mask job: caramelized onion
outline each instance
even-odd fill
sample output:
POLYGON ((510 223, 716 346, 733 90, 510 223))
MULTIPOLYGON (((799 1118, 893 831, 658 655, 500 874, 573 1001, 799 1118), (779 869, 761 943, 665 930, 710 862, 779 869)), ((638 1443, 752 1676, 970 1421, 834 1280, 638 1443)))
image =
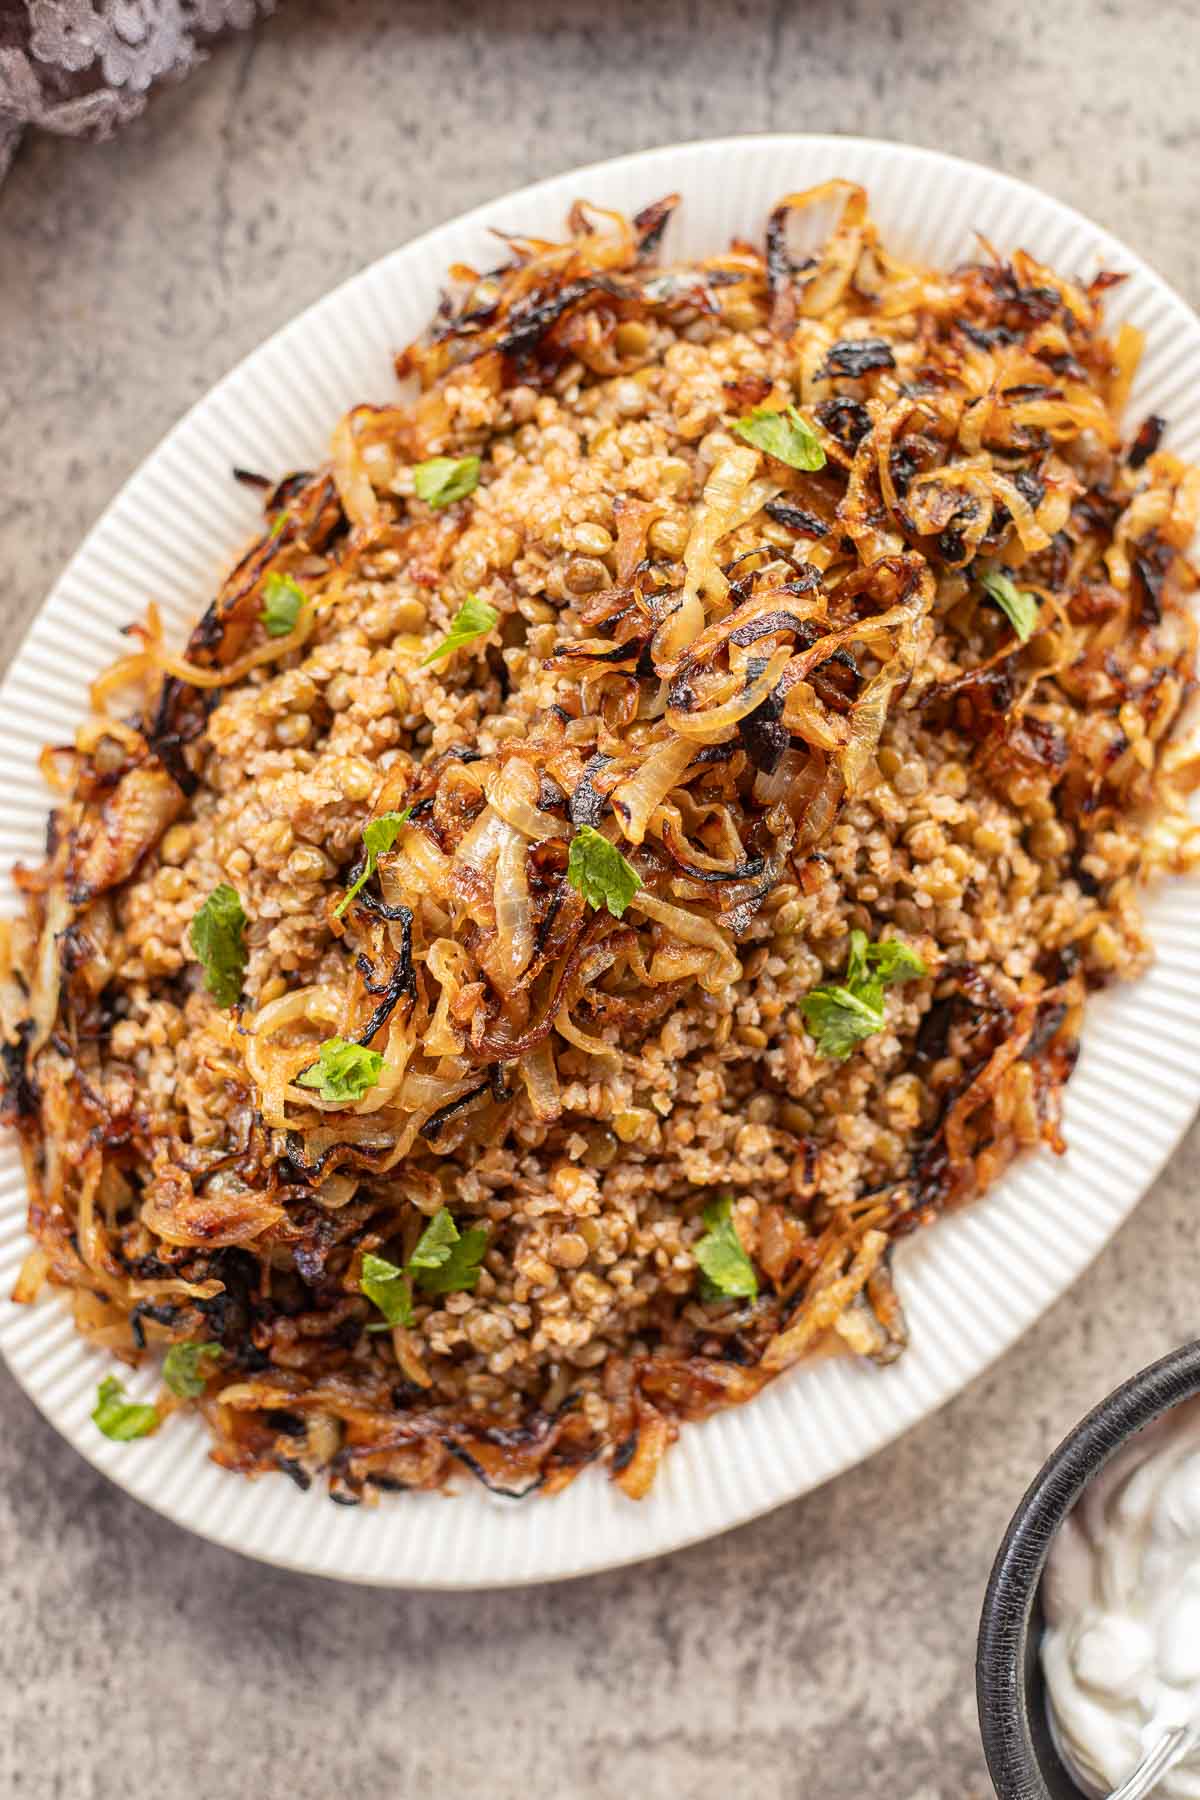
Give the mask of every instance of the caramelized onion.
POLYGON ((611 797, 614 811, 620 820, 625 837, 633 844, 640 844, 644 839, 649 821, 656 808, 681 780, 695 754, 694 745, 680 736, 666 740, 650 753, 635 775, 615 788, 611 797))
MULTIPOLYGON (((729 586, 715 559, 715 546, 739 518, 759 462, 758 452, 748 446, 739 446, 723 454, 706 481, 700 506, 696 511, 684 555, 685 582, 679 607, 671 613, 656 635, 651 649, 656 667, 663 676, 673 673, 682 655, 703 630, 705 623, 704 600, 720 601, 729 586)), ((755 510, 771 496, 765 491, 755 510)))
POLYGON ((70 924, 73 914, 64 885, 57 884, 50 890, 34 963, 29 1012, 32 1027, 27 1048, 27 1058, 32 1058, 48 1041, 53 1031, 59 1005, 61 977, 59 939, 70 924))
POLYGON ((740 965, 729 943, 720 930, 709 918, 669 903, 651 894, 644 888, 636 893, 629 903, 630 909, 643 913, 652 919, 671 935, 683 941, 710 949, 714 954, 708 975, 699 984, 710 991, 717 991, 740 977, 740 965))
POLYGON ((500 838, 496 855, 493 899, 495 919, 495 940, 486 953, 487 968, 503 994, 511 994, 533 953, 533 920, 526 866, 526 841, 513 826, 503 822, 505 835, 500 838))
POLYGON ((537 842, 569 835, 569 825, 564 821, 536 806, 539 784, 537 772, 531 764, 519 758, 511 758, 499 773, 487 783, 485 789, 494 812, 527 837, 537 842))
POLYGON ((782 714, 782 721, 788 731, 803 738, 817 749, 837 752, 844 747, 853 728, 851 724, 823 708, 810 684, 805 681, 799 681, 788 691, 782 714))
POLYGON ((231 685, 241 680, 254 669, 276 660, 306 644, 313 628, 314 610, 310 603, 301 607, 294 627, 286 636, 270 638, 254 649, 227 665, 211 668, 203 667, 181 656, 164 655, 161 660, 162 671, 192 687, 209 690, 231 685))
POLYGON ((518 1060, 518 1070, 525 1087, 534 1116, 543 1123, 549 1123, 559 1117, 562 1111, 556 1068, 549 1038, 544 1040, 518 1060))
POLYGON ((768 233, 768 268, 771 273, 774 302, 772 324, 777 331, 789 330, 796 313, 808 318, 820 318, 836 305, 847 289, 859 260, 867 217, 867 196, 864 188, 839 178, 787 196, 773 210, 768 233), (829 203, 842 202, 836 226, 819 247, 815 264, 807 259, 799 266, 804 275, 797 296, 792 285, 795 272, 786 249, 786 230, 791 218, 829 203))
POLYGON ((1025 552, 1033 554, 1048 547, 1051 541, 1049 536, 1036 519, 1033 508, 1011 479, 1000 473, 993 471, 990 476, 992 490, 1008 509, 1025 552))
POLYGON ((449 892, 451 861, 444 855, 426 832, 419 827, 410 825, 402 832, 395 848, 397 853, 379 863, 380 886, 386 903, 391 906, 403 904, 405 894, 427 892, 444 898, 449 892))
POLYGON ((484 874, 492 869, 502 843, 511 841, 514 828, 489 805, 480 814, 462 838, 455 853, 454 861, 457 866, 468 866, 484 874))
POLYGON ((754 785, 754 798, 761 806, 770 807, 782 803, 786 804, 791 796, 798 777, 810 759, 806 750, 791 746, 783 755, 773 771, 756 773, 754 785))
POLYGON ((334 478, 343 509, 353 525, 369 530, 376 526, 380 517, 380 508, 356 434, 356 412, 352 412, 343 418, 335 429, 331 441, 331 458, 334 478))
POLYGON ((695 712, 687 712, 676 706, 668 706, 666 717, 669 725, 684 738, 698 743, 713 744, 729 739, 734 735, 737 723, 755 711, 774 690, 790 659, 791 651, 785 646, 775 651, 760 673, 747 682, 740 692, 718 705, 695 712))

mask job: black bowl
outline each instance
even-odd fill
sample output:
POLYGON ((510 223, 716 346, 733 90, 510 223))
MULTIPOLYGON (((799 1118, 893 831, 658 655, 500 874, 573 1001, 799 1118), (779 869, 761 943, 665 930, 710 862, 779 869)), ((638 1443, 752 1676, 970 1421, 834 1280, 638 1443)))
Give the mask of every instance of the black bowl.
POLYGON ((1029 1487, 1011 1522, 991 1572, 982 1612, 976 1663, 977 1704, 986 1759, 998 1800, 1087 1800, 1060 1760, 1049 1734, 1039 1651, 1043 1626, 1040 1599, 1042 1573, 1053 1538, 1088 1482, 1132 1436, 1173 1406, 1200 1393, 1200 1340, 1187 1344, 1130 1379, 1101 1402, 1059 1445, 1029 1487))

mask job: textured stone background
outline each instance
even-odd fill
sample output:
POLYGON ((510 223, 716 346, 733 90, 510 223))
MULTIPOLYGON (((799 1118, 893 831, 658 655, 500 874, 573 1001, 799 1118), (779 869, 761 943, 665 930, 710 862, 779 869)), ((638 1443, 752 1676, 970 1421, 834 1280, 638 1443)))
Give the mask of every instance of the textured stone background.
MULTIPOLYGON (((657 1564, 572 1585, 472 1598, 370 1593, 280 1574, 192 1540, 92 1474, 0 1372, 0 1792, 17 1800, 305 1800, 384 1793, 412 1800, 482 1791, 499 1800, 710 1800, 737 1790, 768 1800, 982 1800, 987 1791, 974 1722, 971 1652, 981 1590, 1002 1528, 1027 1479, 1062 1432, 1116 1380, 1197 1330, 1193 1201, 1200 1142, 1195 1132, 1134 1219, 1086 1277, 1009 1356, 943 1412, 866 1466, 749 1528, 657 1564)), ((1200 296, 1200 251, 1193 232, 1200 41, 1191 0, 1073 0, 999 7, 990 0, 640 0, 419 4, 414 0, 291 1, 261 32, 229 46, 118 141, 101 148, 45 141, 27 146, 0 194, 0 650, 4 657, 100 507, 179 414, 243 353, 327 287, 415 232, 534 177, 634 147, 741 130, 802 128, 889 136, 952 150, 1038 181, 1124 235, 1192 300, 1200 296)))

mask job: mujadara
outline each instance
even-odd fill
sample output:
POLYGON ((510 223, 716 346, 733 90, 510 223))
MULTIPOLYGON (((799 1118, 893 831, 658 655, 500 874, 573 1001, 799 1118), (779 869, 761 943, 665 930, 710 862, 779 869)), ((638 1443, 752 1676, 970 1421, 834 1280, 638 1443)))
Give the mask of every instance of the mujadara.
POLYGON ((6 1109, 27 1161, 31 1250, 15 1298, 64 1289, 80 1332, 114 1359, 93 1417, 111 1437, 143 1436, 183 1405, 200 1409, 225 1468, 323 1479, 340 1502, 444 1484, 461 1467, 502 1492, 558 1491, 594 1459, 637 1498, 683 1422, 745 1400, 820 1344, 889 1362, 906 1342, 888 1257, 897 1239, 985 1189, 1017 1152, 1060 1142, 1059 1115, 1088 992, 1144 966, 1138 884, 1191 858, 1186 799, 1197 765, 1175 729, 1193 682, 1192 566, 1200 475, 1160 445, 1162 420, 1120 424, 1141 341, 1101 323, 1108 273, 1081 285, 1016 252, 942 272, 904 264, 879 241, 861 188, 837 181, 780 202, 764 238, 695 264, 660 257, 676 196, 628 220, 578 204, 562 244, 515 237, 491 273, 459 268, 427 334, 397 358, 404 399, 354 408, 334 430, 329 464, 261 487, 265 527, 176 655, 151 605, 70 746, 47 749, 42 767, 58 794, 43 865, 17 871, 26 911, 7 931, 4 960, 6 1109), (129 1401, 115 1365, 164 1358, 156 1402, 129 1401), (793 247, 823 207, 831 225, 811 257, 793 247))

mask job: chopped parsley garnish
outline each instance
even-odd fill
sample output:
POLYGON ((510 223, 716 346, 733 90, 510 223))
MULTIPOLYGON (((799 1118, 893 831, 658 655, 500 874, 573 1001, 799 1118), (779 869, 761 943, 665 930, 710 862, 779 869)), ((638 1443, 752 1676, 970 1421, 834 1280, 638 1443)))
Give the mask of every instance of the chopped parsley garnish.
POLYGON ((414 488, 417 497, 435 509, 444 508, 472 493, 478 484, 480 472, 480 457, 473 455, 457 459, 441 456, 433 457, 415 465, 413 470, 414 488))
POLYGON ((450 1257, 454 1244, 459 1241, 459 1234, 448 1208, 442 1207, 426 1227, 417 1244, 409 1261, 410 1270, 434 1270, 440 1268, 450 1257))
POLYGON ((410 1280, 405 1269, 371 1253, 365 1253, 363 1259, 359 1290, 380 1310, 389 1326, 411 1324, 413 1319, 410 1280))
POLYGON ((854 990, 838 986, 822 986, 811 991, 801 1006, 805 1023, 816 1042, 818 1053, 825 1057, 843 1060, 850 1055, 858 1042, 882 1030, 885 1023, 882 982, 869 982, 854 990))
POLYGON ((929 974, 922 957, 895 938, 872 945, 863 931, 851 932, 844 984, 815 987, 802 1002, 802 1014, 820 1055, 844 1061, 859 1042, 883 1029, 885 1021, 884 987, 929 974))
POLYGON ((101 1382, 98 1389, 97 1404, 91 1415, 93 1421, 104 1435, 112 1440, 123 1442, 146 1436, 155 1430, 159 1422, 158 1410, 151 1404, 129 1402, 123 1385, 115 1376, 108 1376, 101 1382))
POLYGON ((1016 587, 1010 576, 999 570, 981 576, 981 584, 988 595, 1001 609, 1010 622, 1020 643, 1026 643, 1038 625, 1039 602, 1034 594, 1016 587))
POLYGON ((269 636, 280 637, 290 634, 294 629, 307 597, 304 590, 293 577, 273 571, 265 577, 262 588, 263 607, 260 618, 269 636))
POLYGON ((283 532, 287 524, 289 516, 288 508, 279 512, 271 525, 268 537, 270 542, 277 539, 283 532))
POLYGON ((206 987, 218 1006, 224 1009, 232 1008, 239 1000, 247 959, 244 935, 247 919, 238 892, 229 883, 222 883, 210 894, 193 919, 189 934, 191 946, 204 969, 206 987))
POLYGON ((620 918, 635 894, 644 884, 632 866, 615 846, 593 827, 586 825, 579 828, 571 842, 568 861, 567 878, 594 910, 605 905, 612 916, 620 918))
POLYGON ((335 1036, 325 1040, 319 1047, 319 1061, 296 1077, 297 1085, 314 1089, 322 1100, 332 1103, 353 1103, 360 1099, 378 1082, 384 1061, 383 1056, 378 1052, 335 1036))
POLYGON ((195 1398, 204 1391, 207 1378, 221 1354, 221 1345, 215 1342, 199 1343, 192 1342, 173 1344, 165 1355, 162 1372, 164 1380, 173 1393, 182 1398, 195 1398))
MULTIPOLYGON (((474 1227, 460 1234, 448 1209, 442 1206, 424 1230, 407 1264, 402 1267, 369 1253, 363 1256, 360 1289, 384 1316, 388 1325, 410 1325, 412 1321, 412 1282, 427 1293, 440 1294, 472 1290, 477 1282, 489 1235, 484 1227, 474 1227)), ((376 1324, 367 1330, 384 1329, 376 1324)))
POLYGON ((379 856, 391 850, 400 829, 414 810, 409 806, 400 812, 390 811, 369 822, 363 830, 363 842, 366 854, 361 872, 335 908, 334 917, 340 917, 365 884, 376 872, 379 856))
POLYGON ((854 988, 873 973, 885 986, 928 975, 928 969, 920 955, 899 939, 888 939, 872 945, 863 931, 851 931, 846 973, 847 984, 854 988))
POLYGON ((731 1198, 725 1197, 706 1206, 702 1215, 707 1234, 696 1244, 694 1255, 702 1273, 701 1285, 702 1297, 711 1300, 730 1298, 756 1298, 758 1293, 758 1281, 753 1265, 742 1245, 733 1223, 731 1198))
POLYGON ((488 1231, 482 1227, 473 1227, 459 1234, 447 1210, 443 1207, 422 1236, 410 1262, 418 1287, 434 1295, 473 1290, 477 1283, 483 1256, 488 1242, 488 1231), (427 1243, 436 1227, 442 1234, 434 1247, 427 1243), (453 1233, 446 1245, 445 1232, 453 1233), (440 1260, 431 1260, 436 1252, 440 1260), (440 1254, 443 1244, 447 1253, 440 1254))
POLYGON ((490 632, 499 621, 499 612, 487 603, 471 593, 459 608, 452 621, 448 634, 417 666, 425 667, 450 655, 473 640, 490 632))
POLYGON ((826 455, 818 436, 793 404, 782 411, 774 411, 763 408, 756 409, 735 423, 732 429, 747 442, 793 468, 808 472, 817 471, 826 465, 826 455))

